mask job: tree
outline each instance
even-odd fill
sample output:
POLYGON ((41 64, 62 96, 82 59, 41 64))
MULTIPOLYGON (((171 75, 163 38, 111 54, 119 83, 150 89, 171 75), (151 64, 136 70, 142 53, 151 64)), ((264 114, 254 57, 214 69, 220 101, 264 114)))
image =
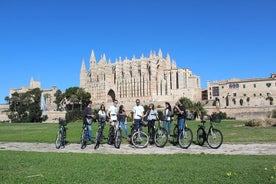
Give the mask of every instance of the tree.
POLYGON ((9 99, 9 115, 8 113, 9 120, 10 118, 12 122, 41 122, 42 120, 42 112, 40 108, 40 104, 41 90, 38 88, 36 88, 31 90, 24 93, 16 93, 18 92, 13 93, 9 99))
POLYGON ((87 92, 85 92, 83 88, 75 87, 71 87, 67 89, 66 90, 64 94, 64 98, 65 97, 67 101, 69 101, 72 107, 73 108, 66 109, 69 110, 73 109, 72 110, 76 107, 78 107, 82 110, 87 106, 87 102, 90 100, 91 96, 91 94, 87 92))
POLYGON ((54 103, 56 104, 57 108, 56 110, 58 111, 63 110, 61 108, 61 104, 64 99, 64 95, 61 90, 58 89, 54 95, 55 97, 54 103))
POLYGON ((91 98, 91 94, 87 92, 85 92, 83 88, 76 87, 72 87, 65 90, 64 97, 65 99, 71 103, 66 105, 66 120, 69 121, 75 121, 80 119, 80 118, 82 119, 83 112, 84 108, 88 105, 87 103, 91 98))

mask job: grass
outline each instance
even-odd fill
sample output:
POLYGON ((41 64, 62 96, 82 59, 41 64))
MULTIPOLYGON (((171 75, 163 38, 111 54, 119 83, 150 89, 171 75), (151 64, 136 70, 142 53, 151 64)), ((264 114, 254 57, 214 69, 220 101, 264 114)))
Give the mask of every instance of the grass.
POLYGON ((199 155, 180 154, 172 155, 117 155, 66 153, 47 153, 25 152, 0 151, 1 158, 5 158, 0 160, 0 169, 1 183, 100 183, 179 183, 271 183, 276 183, 276 155, 272 156, 246 156, 238 155, 234 156, 216 155, 207 155, 203 154, 199 155))
MULTIPOLYGON (((0 183, 106 183, 210 183, 276 183, 276 155, 255 156, 251 155, 215 155, 203 154, 195 155, 185 154, 163 155, 132 155, 69 153, 46 153, 15 151, 0 150, 0 183)), ((17 123, 13 124, 5 123, 0 123, 0 141, 25 142, 45 142, 54 143, 55 138, 58 128, 58 124, 44 123, 35 124, 29 123, 17 123)), ((265 128, 255 128, 243 126, 244 122, 228 120, 214 125, 223 132, 224 138, 224 143, 233 143, 272 142, 276 142, 275 127, 265 128)), ((68 142, 78 143, 80 136, 82 123, 68 123, 68 142)), ((200 122, 192 121, 187 121, 188 125, 192 130, 195 136, 197 127, 200 122)), ((93 126, 93 136, 97 128, 96 123, 93 126)), ((104 135, 107 135, 108 125, 105 129, 104 135)))
MULTIPOLYGON (((58 130, 58 124, 54 123, 0 123, 0 141, 30 142, 44 142, 53 143, 55 140, 56 134, 58 130)), ((215 126, 222 131, 224 138, 224 143, 249 143, 256 142, 260 143, 269 142, 276 142, 276 137, 275 135, 276 127, 245 127, 244 122, 240 121, 230 120, 225 120, 220 123, 216 123, 215 126)), ((67 133, 67 140, 72 143, 79 143, 82 127, 82 123, 78 122, 70 123, 67 125, 68 129, 67 133)), ((194 136, 194 141, 196 141, 196 132, 197 128, 200 123, 199 121, 187 121, 188 126, 192 129, 194 136)), ((97 128, 97 124, 93 123, 93 136, 97 135, 96 134, 97 128)), ((107 137, 109 125, 106 125, 104 131, 105 138, 107 137)), ((175 125, 171 125, 171 132, 174 126, 175 125)), ((125 132, 123 132, 123 136, 125 136, 125 132)), ((125 139, 123 143, 126 143, 125 139)), ((209 126, 209 123, 206 124, 209 126)), ((129 125, 132 123, 128 123, 129 125)), ((129 130, 130 133, 130 127, 129 130)))

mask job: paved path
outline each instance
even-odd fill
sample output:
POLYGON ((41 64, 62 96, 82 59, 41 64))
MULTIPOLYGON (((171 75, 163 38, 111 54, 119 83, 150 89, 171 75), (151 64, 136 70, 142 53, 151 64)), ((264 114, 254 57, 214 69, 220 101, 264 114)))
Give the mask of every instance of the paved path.
POLYGON ((30 143, 8 142, 0 142, 0 150, 26 151, 43 152, 60 152, 83 153, 87 153, 91 154, 95 153, 108 154, 178 154, 182 153, 189 154, 214 154, 237 155, 276 155, 276 143, 252 144, 222 144, 221 148, 215 149, 211 149, 205 146, 200 146, 192 144, 188 149, 183 149, 179 147, 175 146, 167 146, 163 148, 159 148, 155 146, 151 146, 151 145, 146 148, 139 149, 133 147, 128 144, 122 144, 120 149, 113 148, 114 146, 106 144, 101 145, 97 150, 94 150, 93 145, 89 145, 84 149, 80 149, 80 144, 68 144, 65 148, 61 149, 56 149, 54 144, 44 143, 30 143))

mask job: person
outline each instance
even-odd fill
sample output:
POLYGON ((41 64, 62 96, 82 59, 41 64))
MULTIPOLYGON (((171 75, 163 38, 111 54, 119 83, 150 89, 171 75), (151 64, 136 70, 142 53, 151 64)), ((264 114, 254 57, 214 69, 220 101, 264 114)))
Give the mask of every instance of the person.
POLYGON ((141 104, 140 106, 140 99, 136 99, 136 105, 133 107, 133 111, 131 112, 135 113, 132 115, 134 115, 133 119, 134 117, 134 121, 133 123, 135 132, 136 131, 137 131, 139 127, 139 124, 142 119, 144 116, 144 108, 141 104))
POLYGON ((88 134, 87 135, 87 140, 92 142, 92 119, 96 117, 92 114, 92 101, 90 101, 92 100, 88 101, 88 105, 87 106, 84 110, 84 115, 83 122, 86 126, 87 125, 88 134))
POLYGON ((127 117, 126 113, 124 109, 124 106, 122 105, 119 106, 118 116, 119 126, 122 127, 120 128, 125 130, 125 132, 127 141, 129 141, 128 130, 127 121, 127 117))
POLYGON ((105 123, 105 122, 107 119, 107 117, 104 104, 101 104, 100 108, 98 112, 98 117, 99 123, 105 123))
POLYGON ((176 104, 174 108, 178 118, 178 130, 181 131, 185 126, 186 114, 186 110, 184 106, 182 101, 180 99, 176 104))
POLYGON ((117 117, 118 112, 118 108, 117 106, 118 102, 116 99, 113 101, 113 105, 110 106, 107 114, 109 118, 110 123, 110 127, 108 137, 108 142, 106 142, 110 145, 114 143, 115 136, 114 131, 118 124, 117 117))
POLYGON ((155 131, 154 126, 155 126, 155 122, 158 117, 158 114, 156 109, 155 108, 153 103, 151 103, 150 105, 149 103, 149 108, 145 115, 146 117, 147 115, 148 125, 148 130, 150 142, 150 144, 153 144, 155 131))
MULTIPOLYGON (((99 125, 98 123, 99 129, 101 126, 101 137, 99 137, 95 138, 100 141, 101 140, 103 136, 103 132, 106 120, 107 120, 107 118, 104 104, 101 104, 100 108, 98 112, 98 119, 99 125)), ((97 146, 95 146, 95 149, 97 149, 97 146)), ((98 136, 99 136, 99 132, 98 131, 98 136)), ((100 144, 98 143, 96 142, 96 144, 100 144)))
POLYGON ((107 114, 110 120, 112 126, 113 124, 114 126, 114 122, 117 122, 118 106, 117 108, 118 102, 119 101, 115 99, 113 102, 113 105, 109 107, 108 113, 107 114))
POLYGON ((164 118, 163 127, 167 129, 168 133, 169 137, 170 136, 171 122, 172 111, 171 106, 169 102, 165 102, 164 118))

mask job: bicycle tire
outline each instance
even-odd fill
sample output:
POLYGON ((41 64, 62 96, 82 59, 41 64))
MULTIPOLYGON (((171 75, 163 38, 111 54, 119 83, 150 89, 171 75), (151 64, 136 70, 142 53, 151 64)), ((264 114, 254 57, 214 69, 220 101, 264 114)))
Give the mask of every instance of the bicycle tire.
POLYGON ((62 137, 61 131, 60 129, 57 133, 55 144, 56 148, 59 149, 60 149, 60 148, 62 145, 62 139, 61 141, 62 137))
POLYGON ((144 132, 140 131, 136 131, 132 136, 131 138, 133 145, 137 148, 143 148, 147 146, 149 142, 149 138, 147 134, 144 132))
POLYGON ((115 135, 114 146, 115 148, 119 149, 122 141, 122 135, 121 130, 119 127, 116 131, 115 135))
POLYGON ((102 135, 102 131, 101 128, 98 128, 98 130, 96 134, 96 141, 94 147, 94 149, 98 149, 99 147, 102 135))
POLYGON ((175 126, 173 130, 173 134, 172 136, 173 140, 172 138, 172 143, 175 147, 177 145, 178 141, 178 126, 175 126))
POLYGON ((82 130, 81 139, 81 149, 85 149, 87 145, 86 137, 87 131, 86 133, 87 129, 86 131, 85 128, 82 130))
POLYGON ((186 127, 185 127, 183 132, 183 130, 179 133, 178 140, 179 146, 184 149, 190 148, 188 147, 192 144, 193 138, 193 134, 190 128, 186 127))
POLYGON ((97 140, 96 141, 96 142, 94 146, 94 149, 98 149, 99 147, 100 142, 97 140))
POLYGON ((168 133, 166 129, 162 127, 159 127, 155 132, 154 138, 154 142, 157 147, 164 147, 166 144, 168 140, 168 133))
POLYGON ((197 130, 197 141, 198 145, 203 146, 205 141, 206 141, 206 135, 205 130, 201 127, 200 126, 197 130))
POLYGON ((112 145, 114 142, 114 127, 112 126, 110 126, 109 130, 107 143, 110 145, 112 145))
POLYGON ((219 148, 222 144, 223 140, 223 135, 221 131, 215 128, 212 128, 209 132, 207 136, 207 142, 210 147, 214 149, 215 149, 219 148))

